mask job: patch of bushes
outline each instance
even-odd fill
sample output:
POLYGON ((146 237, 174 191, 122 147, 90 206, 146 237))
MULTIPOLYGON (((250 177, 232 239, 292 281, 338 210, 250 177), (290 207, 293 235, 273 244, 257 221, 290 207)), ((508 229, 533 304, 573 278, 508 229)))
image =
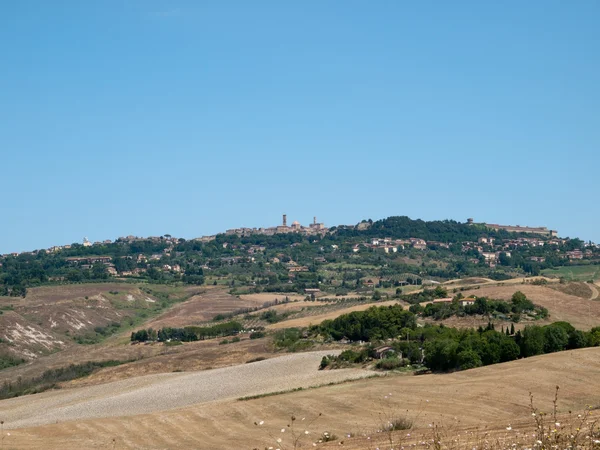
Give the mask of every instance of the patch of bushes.
POLYGON ((278 314, 277 311, 273 310, 268 310, 264 312, 260 315, 260 319, 263 320, 267 321, 268 323, 272 324, 285 320, 289 315, 289 313, 278 314))
POLYGON ((0 370, 15 366, 22 364, 26 362, 24 359, 16 357, 7 353, 3 353, 1 354, 0 355, 0 370))
POLYGON ((116 360, 109 360, 105 361, 91 361, 77 365, 73 364, 69 366, 45 371, 41 376, 25 380, 20 377, 15 381, 5 381, 0 388, 0 399, 6 399, 30 394, 39 393, 56 387, 58 383, 88 376, 98 369, 106 367, 113 367, 133 361, 131 360, 122 361, 116 360))
POLYGON ((345 337, 353 341, 364 341, 383 340, 397 337, 402 329, 407 328, 416 329, 416 317, 412 312, 403 310, 402 305, 393 305, 380 307, 374 306, 364 311, 357 311, 347 314, 342 315, 333 320, 329 320, 323 321, 320 325, 310 328, 313 333, 329 336, 336 340, 340 340, 345 337))
POLYGON ((268 359, 265 357, 258 357, 251 359, 247 361, 246 360, 246 364, 262 361, 268 359))
POLYGON ((279 348, 284 349, 290 352, 295 352, 308 349, 312 347, 312 342, 305 339, 303 339, 303 334, 301 330, 297 328, 290 328, 277 331, 274 336, 274 345, 279 348))
MULTIPOLYGON (((384 359, 379 360, 375 365, 376 369, 383 370, 394 370, 406 366, 398 357, 389 357, 384 359)), ((404 428, 398 428, 401 429, 406 429, 404 428)))

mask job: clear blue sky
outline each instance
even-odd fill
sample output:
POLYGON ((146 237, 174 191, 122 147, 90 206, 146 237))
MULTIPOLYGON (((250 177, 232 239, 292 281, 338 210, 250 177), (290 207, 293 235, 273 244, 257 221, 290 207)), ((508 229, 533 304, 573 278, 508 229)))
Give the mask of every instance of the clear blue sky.
POLYGON ((81 241, 84 236, 96 241, 131 234, 142 236, 166 234, 191 238, 239 226, 270 226, 280 222, 281 213, 307 224, 314 214, 328 225, 400 215, 426 219, 453 219, 552 227, 562 235, 600 241, 597 169, 600 163, 600 2, 596 1, 329 1, 157 1, 145 0, 65 1, 24 1, 0 2, 0 152, 2 199, 0 203, 0 253, 28 250, 81 241))

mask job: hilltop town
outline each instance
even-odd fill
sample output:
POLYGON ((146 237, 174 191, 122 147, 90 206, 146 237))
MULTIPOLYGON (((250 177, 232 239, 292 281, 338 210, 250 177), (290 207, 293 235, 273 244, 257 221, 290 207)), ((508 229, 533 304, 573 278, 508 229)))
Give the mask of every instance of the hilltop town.
POLYGON ((0 286, 6 295, 22 295, 28 287, 52 283, 86 282, 111 279, 120 280, 150 280, 164 282, 180 282, 197 285, 207 282, 234 286, 246 284, 250 280, 256 291, 291 291, 302 292, 306 289, 318 289, 337 294, 344 293, 352 285, 394 285, 432 283, 468 276, 484 276, 500 280, 522 275, 534 275, 578 262, 592 264, 600 262, 600 248, 596 244, 575 239, 559 238, 557 232, 544 227, 526 227, 479 223, 469 219, 464 223, 449 221, 425 222, 404 217, 394 217, 374 222, 365 220, 354 226, 337 226, 329 228, 315 219, 306 227, 295 221, 289 226, 284 214, 282 223, 275 227, 230 229, 221 234, 186 240, 168 235, 144 238, 132 236, 92 243, 86 238, 83 243, 52 247, 45 250, 10 254, 0 257, 0 286))

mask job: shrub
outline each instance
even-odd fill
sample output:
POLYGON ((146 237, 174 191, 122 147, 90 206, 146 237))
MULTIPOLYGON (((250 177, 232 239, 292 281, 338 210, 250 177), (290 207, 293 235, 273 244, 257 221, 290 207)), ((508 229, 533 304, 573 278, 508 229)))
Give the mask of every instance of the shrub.
POLYGON ((262 338, 266 336, 266 333, 262 331, 257 331, 250 334, 250 339, 257 339, 262 338))
POLYGON ((246 364, 262 361, 268 359, 265 357, 258 357, 251 359, 247 361, 246 360, 246 364))
POLYGON ((3 353, 1 354, 0 355, 0 370, 10 367, 19 365, 26 362, 24 359, 15 357, 7 353, 3 353))
POLYGON ((395 418, 390 421, 387 427, 388 431, 397 431, 408 430, 412 428, 413 424, 413 423, 410 419, 406 418, 395 418))
MULTIPOLYGON (((394 370, 405 366, 403 361, 396 357, 388 357, 377 362, 375 368, 382 370, 394 370)), ((405 429, 404 427, 399 429, 405 429)))

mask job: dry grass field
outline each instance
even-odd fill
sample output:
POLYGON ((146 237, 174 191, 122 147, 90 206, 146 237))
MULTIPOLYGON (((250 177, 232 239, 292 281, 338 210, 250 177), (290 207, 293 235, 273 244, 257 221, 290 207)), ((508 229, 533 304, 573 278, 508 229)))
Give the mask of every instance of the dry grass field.
MULTIPOLYGON (((407 435, 430 436, 434 425, 442 425, 452 440, 476 430, 481 434, 486 432, 507 433, 506 427, 523 432, 531 423, 528 393, 533 392, 538 407, 549 413, 555 386, 560 385, 559 414, 582 410, 588 405, 600 407, 600 348, 592 348, 547 355, 450 374, 413 376, 387 376, 237 402, 227 394, 224 399, 202 387, 192 400, 167 386, 180 382, 185 386, 199 375, 177 374, 147 377, 99 387, 51 392, 26 398, 0 402, 0 416, 5 417, 5 430, 11 433, 4 441, 5 448, 23 449, 28 448, 64 449, 98 448, 115 449, 219 449, 290 448, 289 416, 297 417, 295 425, 301 434, 307 426, 309 434, 302 437, 302 448, 314 448, 312 444, 324 430, 338 438, 330 446, 318 444, 316 448, 374 449, 389 440, 387 433, 378 433, 384 421, 394 418, 405 418, 413 422, 413 430, 395 432, 392 437, 397 443, 407 435), (165 401, 148 402, 149 395, 158 385, 165 401), (305 425, 322 413, 314 425, 305 425), (168 399, 167 392, 173 392, 174 401, 168 399), (48 424, 46 413, 54 419, 48 424), (277 438, 282 439, 281 447, 277 446, 277 438), (73 412, 81 412, 73 421, 73 412), (31 426, 41 421, 45 425, 31 426)), ((200 372, 198 380, 218 380, 219 392, 229 392, 234 397, 243 395, 239 379, 230 372, 200 372)), ((264 365, 264 380, 275 379, 271 389, 278 390, 280 381, 306 368, 291 363, 287 368, 264 365)), ((468 448, 456 445, 440 448, 468 448)), ((269 391, 268 381, 261 389, 269 391)), ((246 369, 239 376, 247 378, 246 369)))
POLYGON ((87 283, 85 284, 73 284, 57 286, 46 286, 28 289, 27 295, 24 299, 11 297, 0 297, 0 304, 18 304, 22 306, 31 306, 52 304, 79 299, 88 296, 102 294, 107 294, 111 291, 121 291, 125 290, 136 289, 136 285, 132 285, 120 283, 87 283))

